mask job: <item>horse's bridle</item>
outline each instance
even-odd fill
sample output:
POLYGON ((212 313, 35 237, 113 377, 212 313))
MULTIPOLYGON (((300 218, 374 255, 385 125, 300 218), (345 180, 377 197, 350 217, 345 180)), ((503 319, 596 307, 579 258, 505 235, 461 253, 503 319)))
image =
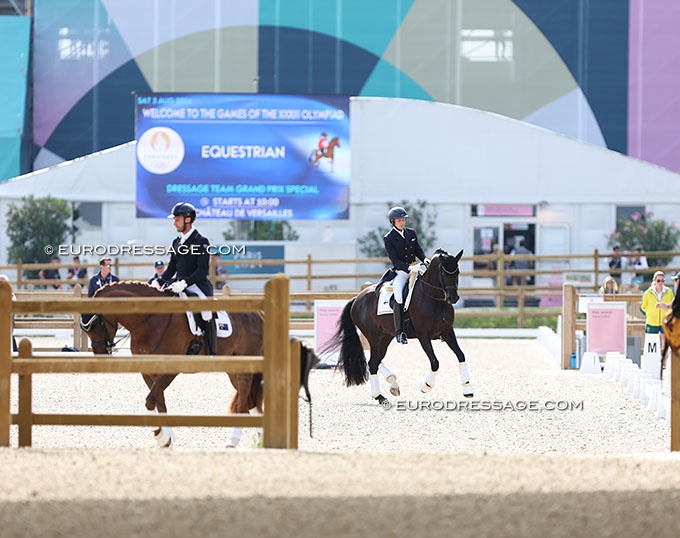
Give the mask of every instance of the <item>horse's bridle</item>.
POLYGON ((440 260, 438 274, 439 286, 431 284, 421 279, 421 283, 425 286, 441 292, 442 296, 440 297, 429 294, 424 287, 423 291, 427 297, 435 300, 446 302, 453 305, 457 300, 458 294, 458 276, 460 271, 458 265, 454 271, 448 271, 440 260), (449 275, 456 276, 454 284, 447 286, 444 281, 443 273, 449 275))
POLYGON ((103 315, 95 314, 89 319, 87 323, 83 323, 81 319, 81 328, 89 335, 92 330, 95 323, 98 323, 101 327, 105 336, 105 339, 96 341, 91 339, 91 346, 94 351, 97 348, 104 347, 107 355, 111 355, 117 343, 113 339, 109 334, 103 315))
MULTIPOLYGON (((111 355, 117 344, 126 337, 122 337, 116 341, 110 336, 106 326, 106 321, 103 315, 99 314, 94 314, 86 324, 81 321, 81 328, 89 335, 95 322, 99 323, 105 335, 105 339, 96 341, 91 339, 91 346, 93 350, 99 347, 104 347, 107 355, 111 355)), ((168 315, 168 321, 156 347, 150 353, 152 354, 156 351, 162 342, 164 337, 175 314, 168 315)), ((132 329, 127 331, 131 335, 137 329, 150 319, 153 314, 149 314, 144 318, 132 329)))

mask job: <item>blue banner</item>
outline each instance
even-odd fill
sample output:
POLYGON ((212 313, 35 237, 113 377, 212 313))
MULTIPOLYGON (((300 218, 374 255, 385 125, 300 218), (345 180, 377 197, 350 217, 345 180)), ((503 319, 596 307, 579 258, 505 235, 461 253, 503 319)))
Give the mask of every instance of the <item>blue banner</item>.
POLYGON ((350 152, 349 141, 349 96, 337 96, 234 94, 154 94, 135 94, 137 199, 137 217, 166 218, 175 203, 183 201, 195 204, 199 218, 220 218, 234 220, 349 219, 350 152))

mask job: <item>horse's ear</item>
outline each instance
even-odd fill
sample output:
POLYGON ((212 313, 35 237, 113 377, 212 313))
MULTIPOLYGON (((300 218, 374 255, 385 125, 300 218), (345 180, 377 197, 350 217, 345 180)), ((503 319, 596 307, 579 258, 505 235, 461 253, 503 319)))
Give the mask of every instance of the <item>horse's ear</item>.
POLYGON ((454 258, 457 264, 459 262, 463 255, 464 250, 462 249, 461 249, 458 254, 454 258))

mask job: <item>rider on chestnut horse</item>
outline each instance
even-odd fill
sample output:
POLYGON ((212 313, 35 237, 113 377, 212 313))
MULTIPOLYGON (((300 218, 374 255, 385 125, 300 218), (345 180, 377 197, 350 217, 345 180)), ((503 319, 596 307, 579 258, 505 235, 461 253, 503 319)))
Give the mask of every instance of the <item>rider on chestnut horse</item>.
MULTIPOLYGON (((175 277, 175 281, 167 287, 174 293, 178 294, 186 290, 201 298, 213 297, 213 286, 208 278, 210 257, 208 250, 210 242, 193 227, 193 223, 196 219, 196 209, 191 203, 179 202, 173 208, 168 218, 174 218, 173 224, 180 235, 173 241, 170 260, 165 271, 152 285, 159 288, 175 277)), ((201 313, 205 328, 206 341, 210 355, 217 355, 217 337, 216 322, 212 311, 205 311, 201 313)))

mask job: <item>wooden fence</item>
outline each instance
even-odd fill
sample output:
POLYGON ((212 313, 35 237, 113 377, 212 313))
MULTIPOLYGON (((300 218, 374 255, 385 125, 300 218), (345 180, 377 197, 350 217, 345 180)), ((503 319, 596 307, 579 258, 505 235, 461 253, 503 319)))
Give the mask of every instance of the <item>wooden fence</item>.
POLYGON ((244 356, 226 357, 155 355, 124 357, 76 357, 65 354, 34 356, 29 340, 22 340, 17 358, 11 355, 12 314, 42 314, 96 312, 105 313, 177 313, 189 310, 206 310, 206 300, 190 299, 180 301, 142 298, 131 301, 123 299, 67 299, 59 301, 43 300, 11 301, 11 287, 6 283, 0 283, 0 446, 10 446, 10 424, 19 425, 19 446, 30 446, 32 425, 209 426, 218 427, 264 427, 264 446, 270 448, 297 448, 297 398, 299 391, 299 347, 289 342, 288 330, 289 310, 289 279, 283 275, 277 275, 266 283, 264 297, 243 299, 215 298, 210 304, 211 309, 238 312, 265 310, 264 355, 257 357, 244 356), (262 416, 240 415, 221 416, 139 415, 105 415, 37 414, 32 412, 32 375, 46 373, 190 373, 199 372, 263 373, 265 410, 262 416), (13 373, 19 376, 19 412, 12 415, 10 407, 10 378, 13 373))
MULTIPOLYGON (((502 307, 507 297, 518 297, 521 288, 528 290, 539 290, 535 286, 524 286, 507 284, 507 280, 544 277, 547 282, 559 277, 560 285, 543 285, 540 290, 559 295, 561 291, 561 279, 566 276, 587 273, 593 276, 593 284, 580 286, 584 291, 595 291, 610 272, 609 268, 603 268, 612 253, 596 250, 591 253, 581 254, 521 255, 511 256, 500 251, 495 254, 463 257, 463 262, 472 262, 473 271, 461 271, 461 277, 490 278, 494 283, 492 289, 485 287, 467 287, 470 296, 478 294, 496 298, 496 305, 502 307), (511 269, 512 261, 529 260, 533 269, 511 269)), ((213 255, 210 262, 210 278, 214 285, 243 281, 265 282, 272 276, 265 274, 222 274, 221 268, 253 265, 268 266, 285 266, 285 273, 297 273, 296 268, 305 268, 298 274, 288 274, 290 280, 304 280, 306 289, 311 292, 314 288, 314 283, 319 281, 332 283, 350 278, 360 280, 377 281, 382 272, 361 272, 354 269, 346 270, 347 265, 386 264, 390 261, 386 258, 320 259, 308 254, 305 259, 237 260, 219 260, 213 255), (320 267, 330 265, 339 269, 334 273, 319 272, 320 267)), ((71 265, 67 263, 56 266, 52 264, 26 264, 19 260, 17 264, 0 266, 0 272, 16 272, 17 278, 11 282, 16 289, 62 284, 73 285, 77 283, 87 287, 88 280, 43 280, 26 278, 23 272, 58 268, 63 275, 71 265)), ((621 275, 642 273, 650 277, 658 268, 667 272, 680 271, 680 266, 671 265, 666 267, 653 267, 643 270, 625 268, 613 272, 621 275)), ((121 275, 121 269, 142 267, 151 269, 148 262, 125 261, 118 258, 113 258, 113 274, 121 275)), ((680 251, 644 252, 648 258, 680 258, 680 251)), ((97 264, 86 264, 91 276, 100 269, 97 264)))
MULTIPOLYGON (((573 285, 565 285, 563 292, 563 305, 561 335, 562 339, 562 345, 561 368, 570 369, 571 355, 576 351, 575 334, 577 330, 586 330, 586 321, 577 317, 577 307, 578 295, 573 285)), ((670 357, 671 415, 671 451, 680 451, 680 354, 673 350, 670 357)), ((641 295, 612 295, 603 297, 605 302, 616 301, 623 301, 633 306, 632 311, 639 310, 641 295)), ((627 330, 629 335, 641 335, 644 340, 645 324, 645 318, 634 319, 630 314, 627 323, 627 330)))

